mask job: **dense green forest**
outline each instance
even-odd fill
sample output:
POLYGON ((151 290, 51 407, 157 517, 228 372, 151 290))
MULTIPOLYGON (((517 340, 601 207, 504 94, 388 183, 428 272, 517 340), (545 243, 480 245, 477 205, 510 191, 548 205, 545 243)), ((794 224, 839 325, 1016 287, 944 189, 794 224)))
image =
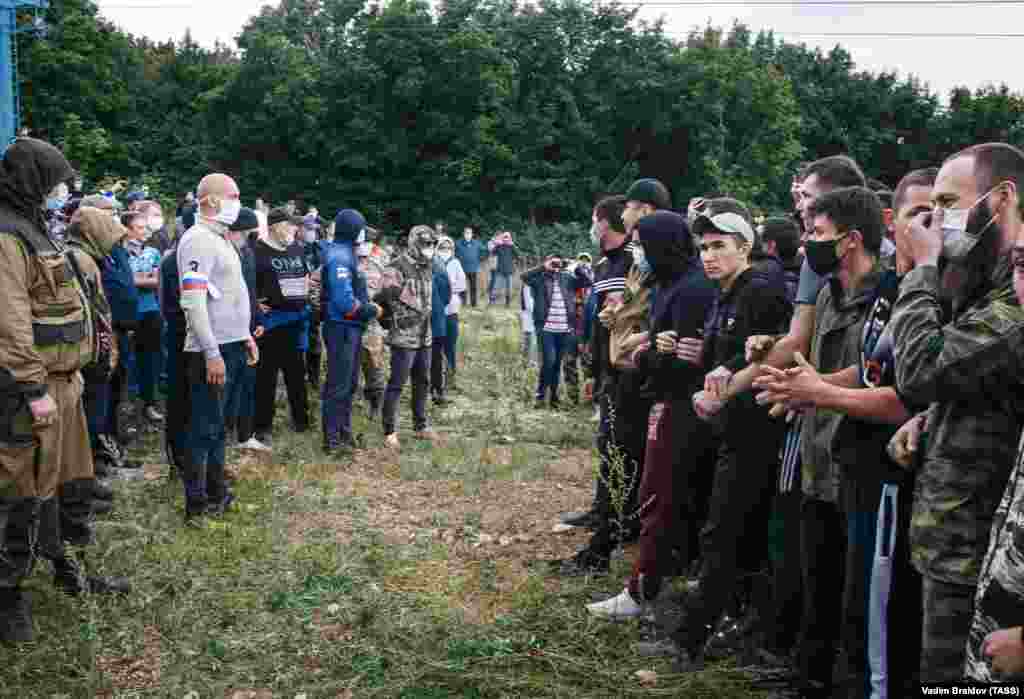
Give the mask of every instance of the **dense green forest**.
POLYGON ((792 168, 800 161, 845 151, 858 159, 870 175, 892 185, 910 168, 935 163, 958 147, 985 140, 1024 141, 1024 99, 1005 88, 959 89, 941 99, 912 77, 858 71, 841 46, 826 53, 737 26, 728 31, 707 27, 678 42, 659 25, 640 22, 631 7, 566 0, 521 4, 511 0, 447 0, 432 8, 421 0, 284 0, 239 26, 238 50, 200 48, 187 35, 181 42, 159 44, 123 33, 104 19, 90 0, 51 0, 46 38, 19 38, 24 125, 61 146, 90 183, 117 176, 170 196, 187 190, 207 171, 220 168, 239 177, 245 199, 316 201, 325 213, 340 205, 360 206, 374 219, 397 227, 437 218, 542 224, 586 220, 595 196, 623 189, 637 175, 658 177, 668 184, 679 204, 698 193, 728 192, 770 211, 785 207, 792 168))

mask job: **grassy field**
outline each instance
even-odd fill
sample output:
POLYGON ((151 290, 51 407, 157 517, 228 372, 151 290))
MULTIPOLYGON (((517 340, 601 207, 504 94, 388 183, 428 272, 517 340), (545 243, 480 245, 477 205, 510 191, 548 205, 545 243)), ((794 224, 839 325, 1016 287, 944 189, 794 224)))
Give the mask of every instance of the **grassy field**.
POLYGON ((629 553, 605 578, 561 580, 533 562, 572 554, 586 539, 586 533, 552 534, 558 513, 588 505, 592 489, 592 426, 587 408, 556 413, 532 409, 535 372, 521 365, 516 314, 503 309, 463 313, 461 389, 452 406, 431 415, 441 441, 433 447, 410 439, 408 405, 402 407, 403 448, 400 455, 383 449, 380 424, 368 424, 360 406, 354 419, 368 446, 354 460, 326 461, 319 452, 320 434, 289 435, 285 407, 280 406, 273 459, 256 460, 232 453, 237 501, 234 511, 198 530, 183 527, 181 486, 169 484, 154 432, 145 433, 132 450, 147 461, 143 481, 118 481, 115 513, 97 522, 98 544, 90 555, 100 572, 130 576, 137 590, 131 597, 67 599, 53 591, 47 566, 40 566, 30 583, 38 640, 19 648, 0 647, 0 696, 26 698, 161 697, 217 699, 392 697, 407 699, 519 697, 751 697, 747 676, 727 663, 690 676, 670 675, 667 662, 637 659, 629 652, 639 627, 590 619, 583 604, 620 590, 628 571, 629 553), (644 669, 658 674, 643 684, 635 674, 644 669))

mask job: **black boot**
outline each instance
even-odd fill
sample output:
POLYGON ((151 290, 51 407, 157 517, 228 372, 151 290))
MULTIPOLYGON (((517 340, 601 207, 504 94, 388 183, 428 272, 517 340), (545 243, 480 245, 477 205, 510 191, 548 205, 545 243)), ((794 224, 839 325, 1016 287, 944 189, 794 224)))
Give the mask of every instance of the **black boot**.
POLYGON ((95 479, 78 479, 61 484, 58 489, 57 500, 59 504, 59 515, 60 519, 59 532, 62 541, 75 546, 85 546, 93 542, 92 520, 94 513, 94 503, 96 499, 96 490, 97 484, 95 479))
POLYGON ((29 602, 24 593, 18 586, 10 588, 0 588, 0 642, 13 643, 23 643, 33 641, 34 633, 29 602))
POLYGON ((114 499, 114 491, 110 486, 104 483, 98 479, 92 479, 92 488, 91 488, 94 499, 110 501, 114 499))
POLYGON ((21 581, 30 575, 34 566, 39 529, 40 501, 36 498, 13 498, 0 498, 0 641, 13 642, 24 642, 32 640, 33 632, 30 607, 20 588, 21 581))
POLYGON ((84 567, 72 558, 65 557, 54 561, 54 584, 57 589, 71 596, 78 596, 84 594, 130 594, 131 586, 126 578, 97 576, 88 575, 84 567))

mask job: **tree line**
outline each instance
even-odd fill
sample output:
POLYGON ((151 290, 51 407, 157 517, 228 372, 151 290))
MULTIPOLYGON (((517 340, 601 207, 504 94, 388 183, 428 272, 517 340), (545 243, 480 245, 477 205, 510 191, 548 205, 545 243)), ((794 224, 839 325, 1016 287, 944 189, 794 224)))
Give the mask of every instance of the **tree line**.
POLYGON ((661 24, 638 21, 635 8, 570 0, 541 0, 532 5, 509 0, 444 0, 433 9, 422 0, 282 0, 239 26, 238 49, 200 47, 187 35, 179 42, 158 43, 124 33, 103 18, 90 0, 52 0, 46 16, 50 29, 45 39, 18 36, 23 124, 61 146, 89 183, 120 177, 170 197, 187 190, 210 169, 228 171, 243 183, 245 197, 317 203, 325 213, 341 206, 358 206, 373 220, 397 228, 435 219, 510 227, 586 221, 595 197, 622 190, 637 176, 657 177, 669 186, 680 206, 694 193, 724 192, 757 204, 766 213, 788 209, 789 182, 796 163, 835 153, 852 154, 870 175, 892 186, 911 168, 935 164, 955 149, 984 140, 1024 142, 1024 102, 1004 85, 955 90, 943 101, 917 78, 856 70, 849 53, 839 46, 825 52, 744 27, 696 29, 678 41, 661 24))

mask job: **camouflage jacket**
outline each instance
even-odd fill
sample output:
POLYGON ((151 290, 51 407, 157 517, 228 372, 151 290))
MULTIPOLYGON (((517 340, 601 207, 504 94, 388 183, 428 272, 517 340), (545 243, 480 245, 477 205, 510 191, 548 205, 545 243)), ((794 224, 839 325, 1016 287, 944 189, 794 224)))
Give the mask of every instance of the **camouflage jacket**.
POLYGON ((388 344, 399 349, 419 349, 432 347, 431 316, 432 286, 432 264, 420 265, 405 252, 397 256, 384 271, 381 288, 376 299, 385 311, 383 326, 388 329, 388 344))
MULTIPOLYGON (((365 276, 368 294, 371 299, 375 298, 381 290, 385 268, 376 260, 371 257, 360 257, 358 263, 358 269, 365 276)), ((379 337, 384 335, 384 331, 379 321, 375 319, 368 322, 364 334, 379 337)))
POLYGON ((991 683, 1011 679, 993 672, 990 658, 985 657, 983 650, 984 640, 991 632, 1020 625, 1022 620, 1021 609, 1024 604, 1024 568, 1020 565, 1024 556, 1024 436, 1022 436, 1015 467, 1011 474, 1002 500, 995 513, 988 549, 980 575, 975 596, 974 618, 967 646, 965 677, 973 681, 991 683))
POLYGON ((958 313, 952 322, 944 325, 939 299, 940 278, 935 266, 917 268, 904 278, 890 324, 896 348, 896 373, 898 392, 911 404, 930 404, 922 462, 916 481, 910 535, 913 563, 922 574, 954 584, 975 586, 995 513, 1014 461, 1014 448, 1021 430, 1024 393, 1019 389, 1024 370, 1024 314, 1013 292, 1011 268, 1007 259, 996 269, 990 294, 958 313))

